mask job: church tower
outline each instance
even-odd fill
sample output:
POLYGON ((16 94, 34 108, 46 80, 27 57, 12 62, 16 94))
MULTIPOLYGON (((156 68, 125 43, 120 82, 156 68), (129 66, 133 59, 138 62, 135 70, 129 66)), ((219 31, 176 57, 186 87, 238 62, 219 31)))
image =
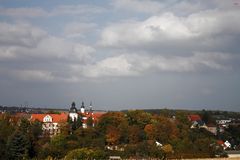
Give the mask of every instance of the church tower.
POLYGON ((85 109, 84 102, 82 102, 81 111, 82 115, 83 114, 85 113, 85 109))
POLYGON ((75 102, 72 102, 71 109, 70 107, 69 113, 69 117, 70 117, 72 121, 76 121, 78 119, 78 115, 76 106, 75 102))
POLYGON ((90 102, 89 110, 89 114, 93 115, 93 111, 92 102, 90 102))

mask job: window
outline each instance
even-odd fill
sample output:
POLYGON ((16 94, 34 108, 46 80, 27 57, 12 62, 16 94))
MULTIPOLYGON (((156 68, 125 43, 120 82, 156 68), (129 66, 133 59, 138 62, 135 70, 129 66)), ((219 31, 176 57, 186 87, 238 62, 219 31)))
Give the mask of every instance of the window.
POLYGON ((46 115, 43 120, 43 122, 52 122, 52 117, 50 115, 46 115))

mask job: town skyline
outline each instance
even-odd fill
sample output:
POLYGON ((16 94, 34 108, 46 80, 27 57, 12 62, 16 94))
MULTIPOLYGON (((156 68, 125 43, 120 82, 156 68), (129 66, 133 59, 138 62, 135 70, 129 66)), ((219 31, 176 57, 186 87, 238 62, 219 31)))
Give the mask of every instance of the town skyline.
POLYGON ((7 106, 24 106, 26 101, 29 106, 40 107, 66 108, 73 101, 80 105, 83 100, 87 105, 92 101, 94 106, 100 110, 151 109, 157 109, 166 108, 170 109, 209 110, 215 110, 240 111, 240 62, 239 36, 240 32, 240 4, 239 0, 228 1, 224 0, 201 1, 197 0, 165 0, 161 1, 153 0, 105 0, 99 1, 75 0, 61 1, 55 0, 43 2, 35 1, 1 0, 0 5, 0 105, 7 106))

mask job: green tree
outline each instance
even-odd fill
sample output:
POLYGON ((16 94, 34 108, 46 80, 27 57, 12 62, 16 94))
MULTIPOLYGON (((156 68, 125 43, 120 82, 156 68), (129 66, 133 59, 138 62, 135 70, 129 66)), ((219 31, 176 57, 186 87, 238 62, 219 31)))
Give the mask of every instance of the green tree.
POLYGON ((209 113, 207 113, 209 112, 203 109, 201 113, 202 120, 207 124, 209 124, 211 122, 211 118, 209 113))
POLYGON ((30 126, 30 122, 25 118, 22 118, 20 121, 20 123, 19 130, 25 134, 28 134, 30 130, 31 124, 30 126))
POLYGON ((19 129, 15 131, 11 137, 10 135, 7 145, 10 160, 11 159, 20 159, 27 158, 29 157, 30 143, 30 142, 27 136, 19 129))
POLYGON ((82 115, 78 116, 77 120, 73 123, 77 123, 75 124, 76 128, 76 129, 82 127, 82 115))
POLYGON ((30 132, 32 135, 33 140, 36 141, 37 141, 42 134, 43 130, 42 132, 42 123, 38 121, 34 121, 31 125, 30 128, 30 132))
POLYGON ((6 114, 2 114, 0 118, 0 160, 4 160, 6 159, 8 150, 7 149, 7 141, 10 135, 14 132, 15 128, 10 122, 10 116, 6 114))
POLYGON ((93 121, 92 117, 88 117, 87 122, 87 127, 92 127, 93 125, 93 121))
POLYGON ((60 134, 61 135, 57 135, 51 138, 50 144, 49 147, 50 156, 54 157, 55 158, 61 158, 66 154, 67 150, 66 145, 67 147, 67 136, 60 134))
POLYGON ((67 122, 68 120, 69 130, 70 134, 71 133, 75 131, 77 129, 81 127, 82 127, 82 115, 79 115, 77 119, 73 119, 75 120, 73 122, 72 120, 69 116, 68 119, 67 122))
POLYGON ((145 112, 141 110, 132 110, 134 111, 129 111, 125 114, 127 114, 127 118, 129 123, 129 125, 137 125, 141 128, 144 129, 145 125, 149 124, 152 118, 152 115, 149 113, 145 112))
POLYGON ((105 139, 104 135, 100 134, 100 132, 94 127, 90 127, 86 128, 79 128, 72 134, 75 135, 77 137, 77 141, 79 145, 79 147, 99 147, 104 148, 105 144, 105 139))

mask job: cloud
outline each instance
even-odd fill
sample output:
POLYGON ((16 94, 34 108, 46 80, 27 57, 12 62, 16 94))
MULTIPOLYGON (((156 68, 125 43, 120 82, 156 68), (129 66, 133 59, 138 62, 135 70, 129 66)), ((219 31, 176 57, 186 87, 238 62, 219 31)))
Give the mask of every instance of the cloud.
POLYGON ((227 70, 231 69, 231 64, 229 64, 233 56, 223 53, 196 53, 191 56, 187 57, 174 56, 166 57, 157 55, 157 56, 144 55, 132 54, 124 54, 107 58, 95 63, 95 64, 84 66, 83 73, 86 77, 111 77, 134 76, 140 76, 148 73, 159 72, 199 72, 209 70, 227 70))
POLYGON ((237 0, 233 1, 219 0, 211 0, 213 1, 204 0, 198 1, 200 0, 163 0, 159 1, 155 0, 115 0, 110 4, 116 9, 122 11, 126 11, 146 14, 153 15, 161 14, 167 12, 171 12, 175 14, 188 16, 187 15, 205 10, 213 9, 230 10, 239 8, 235 5, 238 3, 237 0))
POLYGON ((62 38, 60 38, 52 36, 49 36, 40 42, 39 43, 37 47, 32 50, 28 50, 34 54, 32 56, 45 58, 52 59, 62 59, 74 61, 78 61, 82 62, 89 58, 90 54, 94 52, 96 50, 95 49, 89 46, 72 42, 70 42, 62 38))
POLYGON ((48 33, 41 29, 31 25, 27 23, 18 23, 14 24, 4 23, 0 23, 0 30, 1 54, 2 57, 7 57, 9 54, 9 57, 17 57, 26 56, 35 57, 58 58, 79 59, 83 59, 88 57, 88 53, 94 52, 94 49, 91 47, 86 45, 70 42, 62 38, 57 37, 49 35, 48 33))
POLYGON ((25 17, 32 18, 36 17, 45 16, 48 14, 44 9, 40 8, 34 8, 36 7, 29 8, 31 7, 27 8, 22 7, 18 8, 6 8, 0 7, 0 15, 4 16, 17 17, 25 17))
POLYGON ((102 33, 101 38, 101 44, 105 46, 114 46, 131 45, 135 45, 137 44, 142 45, 142 43, 150 43, 158 41, 158 42, 165 41, 169 39, 178 39, 180 40, 185 39, 192 38, 198 35, 196 32, 191 32, 190 28, 184 24, 184 23, 180 17, 176 17, 171 13, 166 13, 160 16, 153 16, 142 22, 140 21, 130 21, 121 23, 113 24, 112 25, 105 28, 102 33))
POLYGON ((176 50, 173 52, 182 52, 205 51, 226 52, 226 47, 231 53, 231 48, 237 48, 232 46, 240 39, 238 39, 240 31, 240 22, 236 19, 240 19, 240 10, 231 10, 224 12, 217 10, 207 10, 187 15, 189 16, 180 16, 169 12, 147 18, 146 20, 140 21, 127 21, 111 24, 103 29, 99 43, 102 46, 108 48, 117 48, 138 50, 145 50, 149 51, 154 49, 158 53, 165 50, 176 50))
POLYGON ((16 71, 12 72, 12 75, 16 77, 18 79, 25 81, 35 81, 46 82, 53 81, 54 79, 54 77, 51 72, 47 71, 39 70, 18 70, 20 71, 16 71))
POLYGON ((97 25, 94 23, 78 23, 77 22, 73 23, 67 24, 64 30, 64 35, 66 35, 66 37, 71 38, 79 37, 84 38, 85 36, 85 34, 89 33, 95 29, 96 29, 97 25))
POLYGON ((78 5, 61 5, 56 7, 52 10, 51 10, 49 14, 51 15, 49 16, 53 16, 68 15, 78 15, 85 14, 83 15, 90 14, 95 14, 100 13, 104 11, 105 11, 105 9, 101 7, 92 5, 87 5, 82 4, 78 5))
MULTIPOLYGON (((85 79, 108 77, 121 77, 142 76, 148 74, 158 74, 162 72, 186 73, 212 71, 227 71, 235 67, 233 63, 234 55, 228 48, 237 48, 232 46, 236 45, 240 30, 240 17, 239 10, 228 10, 224 12, 218 9, 210 9, 186 15, 179 15, 174 12, 166 12, 162 11, 143 20, 128 20, 113 22, 109 24, 103 29, 99 38, 95 35, 99 45, 93 44, 89 45, 67 38, 86 38, 85 33, 90 33, 100 27, 96 23, 76 22, 67 24, 64 30, 64 36, 60 37, 52 35, 40 28, 24 22, 20 23, 0 23, 0 61, 3 62, 0 66, 10 76, 23 81, 38 81, 52 82, 56 81, 75 82, 85 79)), ((100 7, 86 5, 61 5, 47 12, 48 16, 90 14, 100 13, 104 10, 100 7)), ((142 5, 148 2, 151 9, 154 13, 159 7, 156 1, 142 1, 141 5, 138 1, 125 1, 115 1, 121 5, 130 3, 136 5, 136 9, 145 11, 142 5)), ((178 4, 185 7, 191 2, 184 4, 182 3, 178 4)), ((235 53, 239 53, 239 49, 236 49, 235 53)), ((235 60, 240 58, 236 56, 235 60)))
POLYGON ((120 9, 130 10, 132 11, 148 13, 155 13, 160 11, 164 6, 163 4, 156 1, 148 0, 120 0, 116 0, 112 2, 112 4, 115 8, 120 9))
POLYGON ((20 46, 31 47, 36 46, 41 39, 46 36, 46 32, 36 27, 34 27, 27 23, 22 23, 12 24, 1 22, 0 23, 0 46, 20 46))
MULTIPOLYGON (((119 55, 121 56, 113 57, 109 57, 92 65, 88 65, 84 67, 83 74, 87 77, 96 77, 94 78, 101 77, 114 77, 129 76, 133 76, 137 74, 139 74, 130 68, 132 68, 132 64, 129 62, 129 58, 131 57, 127 57, 124 55, 119 55)), ((78 67, 77 65, 76 67, 78 67)))
POLYGON ((2 63, 0 66, 2 69, 2 75, 7 75, 15 79, 18 79, 24 81, 41 81, 45 82, 56 81, 77 81, 74 74, 71 69, 71 64, 79 64, 84 65, 92 61, 92 55, 96 50, 90 46, 79 43, 68 41, 62 38, 57 37, 49 34, 43 30, 37 27, 33 26, 29 24, 17 23, 13 24, 5 23, 0 23, 0 39, 1 43, 0 48, 0 60, 2 63))
POLYGON ((78 5, 64 5, 54 6, 53 9, 49 10, 37 7, 24 7, 10 8, 6 8, 0 7, 0 15, 5 16, 16 18, 26 18, 45 17, 49 17, 67 15, 84 15, 101 13, 106 10, 105 9, 101 7, 92 5, 87 5, 82 4, 78 5))

